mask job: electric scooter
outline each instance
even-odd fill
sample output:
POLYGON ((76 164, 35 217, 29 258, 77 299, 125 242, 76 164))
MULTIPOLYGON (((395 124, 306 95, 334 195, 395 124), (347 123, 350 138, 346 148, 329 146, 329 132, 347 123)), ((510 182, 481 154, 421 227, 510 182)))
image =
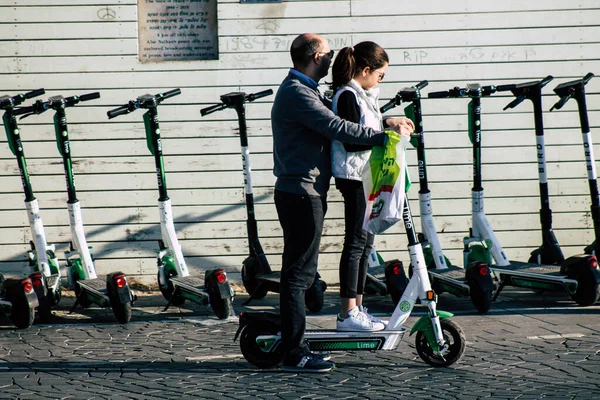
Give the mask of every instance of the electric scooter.
POLYGON ((28 252, 29 265, 31 269, 30 278, 39 303, 37 310, 41 320, 46 321, 51 317, 51 307, 57 304, 61 297, 61 282, 58 261, 55 255, 55 247, 47 243, 38 203, 33 193, 28 171, 22 142, 20 136, 20 132, 14 112, 15 107, 19 105, 25 100, 44 94, 44 89, 39 89, 34 91, 14 96, 0 96, 0 109, 5 110, 3 121, 10 150, 16 156, 24 192, 26 209, 33 239, 30 243, 31 248, 28 252))
POLYGON ((405 109, 406 116, 414 121, 415 131, 410 141, 416 148, 417 153, 420 189, 419 194, 420 216, 423 233, 419 233, 419 240, 422 245, 425 259, 432 286, 438 294, 447 292, 459 297, 470 297, 473 304, 480 313, 484 313, 488 311, 491 305, 493 293, 495 287, 488 265, 482 262, 466 262, 464 269, 453 265, 444 255, 438 238, 432 214, 431 195, 428 185, 422 112, 420 90, 427 86, 428 81, 422 81, 413 87, 400 90, 397 95, 379 109, 383 113, 403 103, 410 103, 405 109))
POLYGON ((234 293, 228 281, 226 271, 221 268, 207 270, 203 279, 199 277, 190 275, 181 247, 178 241, 174 225, 171 201, 167 192, 166 174, 164 167, 158 115, 158 106, 163 100, 181 94, 180 89, 175 89, 170 91, 153 95, 147 94, 139 97, 122 106, 107 112, 109 119, 132 112, 138 109, 147 109, 143 116, 148 148, 154 157, 158 182, 161 237, 157 254, 157 260, 158 272, 157 276, 159 287, 163 296, 168 302, 164 309, 165 312, 171 305, 182 306, 186 299, 201 305, 210 304, 216 316, 220 319, 227 319, 231 313, 234 293))
POLYGON ((116 272, 108 274, 105 279, 99 278, 96 273, 93 256, 86 240, 82 218, 80 202, 77 198, 71 156, 71 152, 66 115, 66 108, 74 106, 80 102, 100 98, 98 91, 80 96, 63 97, 62 95, 52 96, 45 102, 38 100, 31 106, 21 108, 15 111, 15 115, 23 115, 24 118, 34 114, 41 114, 50 109, 55 110, 54 124, 57 146, 63 160, 65 178, 68 198, 67 202, 72 240, 70 244, 70 250, 65 252, 68 282, 75 292, 76 296, 76 301, 72 307, 71 312, 79 305, 87 308, 93 304, 103 307, 111 307, 118 322, 125 324, 131 320, 131 307, 135 297, 128 284, 125 274, 121 272, 116 272))
POLYGON ((573 256, 566 263, 552 229, 547 180, 541 108, 541 88, 553 79, 550 76, 542 80, 519 85, 481 86, 477 84, 468 84, 466 88, 454 88, 449 91, 429 93, 429 97, 436 98, 451 97, 471 98, 468 108, 469 122, 469 133, 473 146, 473 153, 472 226, 470 236, 465 238, 465 259, 486 261, 499 281, 493 300, 495 300, 506 285, 536 290, 566 291, 579 305, 587 305, 577 291, 579 277, 591 274, 596 260, 594 256, 573 256), (481 97, 490 95, 498 91, 512 90, 516 97, 505 109, 513 107, 528 98, 534 103, 536 132, 538 152, 538 163, 542 208, 539 213, 542 223, 543 245, 538 249, 534 250, 528 262, 509 261, 484 212, 484 198, 481 169, 481 97), (478 251, 474 250, 473 242, 477 243, 478 251), (496 262, 491 265, 491 257, 496 262), (548 262, 562 265, 549 265, 548 262))
MULTIPOLYGON (((409 283, 384 330, 373 332, 356 331, 344 332, 332 330, 307 330, 304 337, 311 351, 387 350, 396 350, 406 331, 403 325, 410 315, 415 303, 419 301, 428 307, 428 314, 420 318, 412 327, 410 335, 416 333, 416 349, 419 355, 426 363, 435 367, 445 367, 451 365, 460 359, 464 352, 466 343, 464 332, 455 322, 449 319, 453 314, 436 309, 437 296, 431 287, 421 246, 416 235, 408 202, 405 198, 403 209, 403 220, 409 243, 408 247, 414 271, 409 283)), ((240 323, 234 339, 240 338, 240 348, 247 361, 259 368, 271 368, 280 363, 283 357, 281 350, 280 319, 276 313, 266 312, 244 312, 239 315, 240 323)), ((405 164, 401 169, 402 174, 405 169, 405 164)))
MULTIPOLYGON (((250 298, 244 304, 248 304, 252 299, 263 299, 269 291, 280 293, 280 271, 272 271, 261 245, 258 235, 257 221, 255 216, 254 203, 251 175, 250 154, 248 146, 248 140, 245 110, 245 103, 273 94, 271 89, 252 94, 248 94, 241 92, 233 92, 221 96, 221 103, 202 109, 200 114, 204 116, 228 108, 234 108, 238 117, 240 142, 241 146, 245 196, 247 215, 247 230, 249 246, 249 255, 242 263, 241 275, 243 284, 250 298)), ((327 286, 318 273, 315 280, 307 292, 305 301, 307 309, 312 312, 318 312, 322 309, 324 301, 324 294, 327 286)))
MULTIPOLYGON (((582 78, 564 83, 557 86, 554 91, 561 99, 551 107, 550 111, 559 110, 572 98, 576 99, 578 109, 583 142, 591 201, 591 214, 594 230, 594 239, 593 243, 585 247, 584 252, 591 255, 596 255, 600 254, 600 198, 597 181, 597 175, 593 148, 593 144, 588 117, 585 93, 585 86, 595 74, 589 73, 582 78)), ((600 275, 597 264, 591 263, 592 272, 588 279, 578 280, 578 288, 582 296, 587 297, 583 302, 593 304, 600 298, 600 275)))

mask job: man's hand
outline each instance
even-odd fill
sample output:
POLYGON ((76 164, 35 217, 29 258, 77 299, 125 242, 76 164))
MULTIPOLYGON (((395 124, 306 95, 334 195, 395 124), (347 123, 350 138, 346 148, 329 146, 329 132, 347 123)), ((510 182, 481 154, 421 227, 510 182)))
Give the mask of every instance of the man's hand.
POLYGON ((409 136, 413 133, 415 128, 413 122, 409 118, 403 117, 399 117, 395 118, 386 118, 386 122, 391 129, 400 134, 404 136, 409 136))

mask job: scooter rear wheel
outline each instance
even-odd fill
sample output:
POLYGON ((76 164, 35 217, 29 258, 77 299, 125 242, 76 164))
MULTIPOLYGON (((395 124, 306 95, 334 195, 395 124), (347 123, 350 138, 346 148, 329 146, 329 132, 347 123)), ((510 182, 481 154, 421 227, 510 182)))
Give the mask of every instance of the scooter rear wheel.
POLYGON ((470 286, 470 296, 472 303, 479 313, 486 313, 491 307, 493 295, 493 291, 489 290, 482 290, 475 286, 470 286))
POLYGON ((25 329, 31 327, 33 323, 34 319, 34 309, 29 306, 28 302, 24 299, 17 298, 12 301, 12 312, 10 318, 14 325, 19 329, 25 329))
POLYGON ((227 298, 223 299, 218 293, 215 294, 210 292, 209 297, 209 301, 212 309, 216 316, 220 319, 227 319, 231 315, 232 307, 232 303, 231 298, 227 298))
POLYGON ((279 351, 271 352, 264 352, 259 346, 256 341, 256 338, 261 335, 273 335, 278 333, 278 326, 272 323, 261 320, 260 325, 257 323, 251 323, 246 326, 243 331, 240 338, 240 349, 245 359, 255 367, 263 369, 272 368, 278 365, 282 360, 283 356, 279 351))
POLYGON ((466 341, 464 333, 460 327, 450 319, 441 319, 440 322, 443 337, 448 342, 449 346, 442 356, 436 354, 430 346, 425 334, 423 331, 419 331, 416 336, 416 348, 419 355, 426 363, 435 367, 448 367, 460 359, 465 351, 466 341))
POLYGON ((119 323, 124 324, 128 323, 131 319, 132 314, 131 303, 132 302, 128 302, 124 303, 117 298, 110 298, 111 307, 116 318, 119 323))
POLYGON ((305 303, 306 307, 310 312, 315 313, 320 312, 324 305, 325 292, 327 285, 323 280, 316 278, 312 286, 308 289, 305 295, 305 303))
POLYGON ((576 292, 572 296, 573 300, 580 306, 590 306, 595 304, 600 299, 600 285, 597 284, 595 276, 593 275, 594 271, 590 268, 585 268, 574 277, 578 282, 578 286, 576 292))

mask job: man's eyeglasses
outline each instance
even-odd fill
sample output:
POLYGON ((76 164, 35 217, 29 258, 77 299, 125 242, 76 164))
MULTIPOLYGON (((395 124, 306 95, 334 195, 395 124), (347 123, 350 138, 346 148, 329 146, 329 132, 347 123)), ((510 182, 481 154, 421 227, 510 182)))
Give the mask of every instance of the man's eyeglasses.
POLYGON ((375 70, 372 71, 378 75, 378 81, 382 81, 384 79, 385 75, 386 74, 375 70))
POLYGON ((334 55, 334 50, 330 50, 329 52, 318 52, 315 54, 320 55, 326 55, 329 59, 333 59, 334 55))

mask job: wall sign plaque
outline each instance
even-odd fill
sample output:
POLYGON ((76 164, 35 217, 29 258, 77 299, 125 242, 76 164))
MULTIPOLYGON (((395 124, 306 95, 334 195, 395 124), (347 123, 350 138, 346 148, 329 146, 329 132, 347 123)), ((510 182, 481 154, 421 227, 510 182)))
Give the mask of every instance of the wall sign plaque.
POLYGON ((138 13, 139 61, 146 62, 205 60, 218 60, 217 0, 138 0, 138 13))

